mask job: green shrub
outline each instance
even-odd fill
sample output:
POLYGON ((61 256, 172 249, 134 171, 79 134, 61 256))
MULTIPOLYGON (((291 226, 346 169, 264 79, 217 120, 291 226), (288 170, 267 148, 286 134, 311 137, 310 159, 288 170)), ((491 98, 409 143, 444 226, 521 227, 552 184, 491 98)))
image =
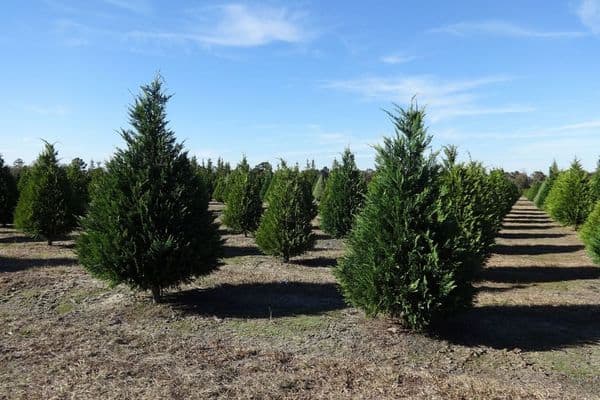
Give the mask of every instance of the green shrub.
POLYGON ((595 202, 600 201, 600 160, 599 160, 595 171, 590 180, 590 193, 593 201, 595 202))
POLYGON ((245 236, 249 232, 254 232, 258 227, 262 211, 262 203, 260 195, 261 187, 261 182, 256 171, 250 171, 244 157, 243 161, 230 176, 229 183, 229 191, 225 209, 223 213, 223 223, 236 232, 242 232, 245 236))
POLYGON ((600 201, 598 201, 582 227, 580 231, 580 235, 586 246, 587 251, 596 263, 600 263, 600 201))
POLYGON ((18 192, 16 179, 11 172, 9 167, 4 165, 4 160, 0 155, 0 223, 4 226, 13 222, 13 216, 18 198, 18 192))
POLYGON ((565 225, 571 225, 577 228, 585 221, 590 212, 593 205, 592 198, 590 191, 589 178, 587 172, 583 170, 578 160, 574 160, 569 169, 563 172, 558 176, 549 193, 545 203, 547 210, 552 217, 559 222, 565 225))
POLYGON ((308 181, 302 177, 297 168, 290 169, 284 163, 274 175, 267 197, 268 206, 261 220, 260 225, 256 233, 256 242, 262 251, 270 255, 281 256, 286 263, 290 257, 300 254, 312 247, 314 242, 311 223, 315 208, 312 199, 311 187, 308 181))
POLYGON ((337 238, 344 237, 350 230, 354 221, 355 216, 359 211, 362 206, 366 189, 366 185, 354 160, 354 156, 349 149, 346 149, 342 156, 342 163, 332 169, 329 177, 321 200, 319 206, 321 228, 327 233, 337 238))
POLYGON ((225 202, 227 194, 228 176, 221 176, 217 178, 214 190, 212 196, 213 199, 218 202, 225 202))
POLYGON ((106 171, 93 184, 89 211, 82 221, 83 232, 77 241, 77 252, 80 261, 91 274, 112 284, 125 283, 134 288, 151 291, 154 301, 159 301, 164 288, 173 287, 215 270, 222 249, 218 231, 208 207, 207 192, 180 144, 176 143, 174 132, 169 129, 166 117, 166 105, 170 96, 163 93, 161 79, 157 78, 151 84, 142 86, 140 94, 130 108, 129 113, 132 130, 122 130, 121 134, 128 147, 119 150, 106 165, 106 171))
POLYGON ((69 233, 74 228, 74 220, 70 205, 72 193, 65 170, 59 166, 56 151, 53 145, 46 142, 45 148, 27 174, 21 176, 20 197, 15 212, 15 224, 17 228, 36 237, 44 237, 50 246, 58 236, 69 233))
POLYGON ((559 170, 555 160, 549 169, 549 173, 547 178, 543 181, 533 201, 536 206, 540 209, 544 209, 545 205, 546 199, 559 174, 559 170))
POLYGON ((66 168, 66 173, 71 189, 71 195, 70 204, 71 212, 75 219, 73 223, 75 226, 78 222, 78 219, 86 213, 89 201, 89 186, 91 179, 86 170, 86 164, 79 158, 75 158, 66 168))
POLYGON ((529 188, 525 190, 524 194, 527 199, 531 201, 533 201, 535 198, 539 190, 542 185, 542 182, 538 181, 534 181, 529 188))
POLYGON ((323 196, 326 184, 326 179, 324 175, 325 174, 319 174, 319 176, 314 186, 312 191, 313 197, 317 203, 318 204, 319 204, 323 196))
POLYGON ((398 108, 397 114, 390 114, 395 125, 396 135, 392 138, 385 138, 383 147, 377 147, 376 166, 377 170, 369 186, 364 207, 359 214, 347 240, 346 251, 334 272, 348 302, 362 309, 369 315, 383 313, 402 320, 406 325, 414 329, 424 329, 435 318, 472 304, 473 290, 469 282, 460 282, 467 254, 458 246, 462 241, 456 239, 462 234, 453 217, 440 210, 440 168, 435 159, 435 154, 426 155, 432 137, 427 135, 424 125, 424 112, 414 105, 407 109, 398 108))

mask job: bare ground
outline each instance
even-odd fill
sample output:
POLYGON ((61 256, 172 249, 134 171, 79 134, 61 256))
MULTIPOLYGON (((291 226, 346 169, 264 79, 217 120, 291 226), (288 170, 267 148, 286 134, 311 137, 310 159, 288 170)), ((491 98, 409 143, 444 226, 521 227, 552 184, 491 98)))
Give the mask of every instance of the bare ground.
POLYGON ((122 286, 111 288, 89 276, 77 263, 71 238, 50 246, 31 240, 10 229, 0 229, 0 399, 137 398, 332 398, 503 399, 600 398, 600 269, 590 262, 574 230, 558 226, 526 200, 520 200, 507 218, 494 253, 483 272, 475 308, 447 322, 444 328, 428 335, 410 333, 386 318, 368 319, 358 310, 345 306, 330 270, 343 251, 343 243, 319 232, 316 249, 286 265, 259 252, 252 239, 223 232, 226 242, 225 264, 218 272, 169 293, 164 304, 151 305, 148 294, 133 292, 122 286))

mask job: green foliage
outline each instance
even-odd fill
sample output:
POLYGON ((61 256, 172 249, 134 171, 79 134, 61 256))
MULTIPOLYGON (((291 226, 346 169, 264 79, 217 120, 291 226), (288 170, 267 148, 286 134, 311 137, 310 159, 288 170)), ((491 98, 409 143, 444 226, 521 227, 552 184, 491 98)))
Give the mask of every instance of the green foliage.
POLYGON ((595 171, 591 178, 590 183, 590 193, 592 198, 594 202, 600 201, 600 159, 597 163, 597 166, 595 171))
POLYGON ((458 246, 466 250, 465 255, 464 270, 465 278, 461 281, 468 282, 474 279, 476 274, 480 269, 484 261, 491 254, 491 248, 494 243, 496 234, 502 224, 497 211, 501 208, 496 205, 496 190, 484 167, 480 163, 472 162, 465 164, 456 164, 452 156, 444 161, 444 167, 441 179, 441 189, 439 207, 446 215, 451 215, 459 227, 460 235, 455 238, 458 246))
POLYGON ((245 235, 249 232, 254 232, 258 227, 262 211, 262 201, 260 195, 262 184, 256 171, 250 171, 244 157, 243 161, 230 176, 228 196, 223 215, 223 223, 236 232, 241 232, 245 235))
POLYGON ((169 129, 166 117, 166 105, 170 97, 162 92, 162 80, 158 78, 148 85, 142 86, 141 92, 129 110, 131 130, 122 130, 121 134, 128 148, 118 150, 112 159, 106 165, 106 173, 100 175, 92 187, 89 211, 82 221, 83 232, 77 241, 77 251, 80 261, 90 273, 113 284, 125 283, 134 288, 152 291, 154 300, 159 301, 163 288, 172 287, 215 270, 222 250, 221 242, 213 217, 208 210, 208 197, 202 181, 195 171, 181 145, 176 142, 174 132, 169 129))
POLYGON ((322 199, 325 188, 326 183, 326 179, 324 174, 319 174, 319 176, 313 188, 313 197, 318 204, 322 199))
POLYGON ((527 199, 531 201, 533 201, 535 198, 539 190, 542 185, 542 182, 538 181, 536 181, 532 183, 532 184, 529 188, 525 190, 524 194, 527 199))
POLYGON ((15 212, 15 224, 17 228, 36 237, 42 237, 46 239, 49 245, 59 236, 70 232, 74 226, 74 220, 70 205, 72 193, 65 170, 59 166, 56 151, 53 145, 46 142, 44 151, 40 155, 32 167, 26 174, 21 176, 19 200, 15 212))
POLYGON ((544 209, 547 197, 551 190, 559 174, 559 170, 555 160, 549 169, 549 173, 547 178, 543 181, 533 201, 536 206, 540 209, 544 209))
POLYGON ((261 201, 264 201, 267 192, 271 182, 273 176, 272 165, 268 162, 263 162, 256 165, 252 170, 258 180, 258 184, 260 185, 260 197, 261 201))
POLYGON ((598 201, 582 227, 580 231, 580 235, 584 243, 589 254, 596 263, 600 263, 600 201, 598 201))
POLYGON ((576 228, 584 222, 589 214, 593 205, 592 197, 590 191, 589 178, 587 172, 583 170, 581 165, 578 160, 574 160, 570 168, 559 175, 551 189, 545 202, 547 211, 556 220, 565 225, 572 225, 576 228))
POLYGON ((225 202, 226 196, 227 194, 228 176, 221 176, 216 179, 216 182, 212 197, 215 201, 221 202, 225 202))
POLYGON ((84 161, 79 158, 75 158, 66 168, 66 173, 71 189, 71 193, 70 206, 72 215, 76 218, 74 225, 76 224, 78 218, 83 216, 87 210, 89 199, 89 185, 91 180, 90 176, 86 170, 86 165, 84 161))
POLYGON ((509 179, 506 173, 500 169, 495 169, 490 172, 488 177, 492 190, 492 211, 499 227, 501 224, 503 218, 510 210, 521 194, 517 185, 509 179))
POLYGON ((311 219, 315 209, 312 199, 311 187, 308 181, 302 177, 297 168, 288 168, 283 162, 273 178, 269 192, 267 196, 268 207, 263 216, 256 234, 256 242, 262 251, 270 255, 281 256, 286 263, 290 257, 300 254, 313 246, 314 238, 312 232, 311 219))
POLYGON ((350 230, 353 224, 355 216, 361 209, 364 199, 364 195, 366 191, 366 185, 355 163, 354 156, 349 149, 346 149, 342 156, 342 164, 333 168, 327 181, 323 195, 319 205, 319 210, 321 218, 321 229, 335 237, 344 237, 350 230))
POLYGON ((12 223, 14 211, 18 200, 18 195, 17 182, 9 167, 4 165, 4 161, 0 154, 0 224, 6 226, 6 224, 12 223))
POLYGON ((424 126, 424 112, 414 105, 407 109, 397 108, 397 114, 390 114, 395 125, 396 135, 392 138, 385 138, 383 146, 377 148, 376 166, 377 170, 369 186, 364 207, 348 237, 346 252, 334 271, 345 297, 350 303, 365 310, 368 315, 383 313, 403 320, 406 325, 414 329, 425 329, 435 317, 471 305, 473 292, 469 282, 460 282, 465 276, 462 272, 465 265, 465 250, 457 246, 460 242, 457 238, 461 233, 456 220, 439 208, 440 188, 440 168, 435 159, 435 154, 425 155, 431 140, 424 126))

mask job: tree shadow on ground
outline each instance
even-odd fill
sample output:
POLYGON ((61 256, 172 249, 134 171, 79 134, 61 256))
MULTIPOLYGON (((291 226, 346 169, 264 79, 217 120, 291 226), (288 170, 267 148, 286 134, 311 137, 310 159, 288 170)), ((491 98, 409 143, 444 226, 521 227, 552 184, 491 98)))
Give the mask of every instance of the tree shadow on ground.
POLYGON ((41 238, 36 238, 28 236, 18 235, 10 235, 12 236, 8 236, 0 238, 0 243, 8 244, 15 243, 30 243, 41 242, 45 242, 47 241, 41 238))
POLYGON ((477 307, 447 320, 438 322, 432 331, 436 335, 455 344, 470 346, 487 346, 497 349, 511 349, 516 348, 526 351, 542 351, 555 350, 567 347, 596 343, 600 340, 600 305, 538 305, 534 306, 518 305, 510 306, 487 306, 477 307))
POLYGON ((0 256, 0 272, 15 272, 33 268, 67 266, 73 266, 78 264, 78 260, 73 258, 68 258, 64 257, 58 258, 15 258, 0 256))
POLYGON ((504 225, 503 224, 502 229, 507 230, 536 230, 549 229, 559 227, 559 225, 551 223, 546 223, 548 224, 522 224, 508 225, 504 225))
POLYGON ((223 245, 223 252, 224 258, 228 258, 244 256, 250 256, 263 255, 259 248, 255 246, 237 246, 223 245))
POLYGON ((542 211, 537 210, 539 211, 512 211, 508 214, 507 215, 508 217, 515 216, 527 216, 536 217, 547 216, 548 214, 542 211))
POLYGON ((319 231, 317 232, 313 232, 313 236, 315 240, 325 240, 334 239, 333 237, 329 235, 322 232, 323 231, 319 231))
POLYGON ((595 279, 600 278, 600 267, 587 266, 575 267, 556 267, 532 266, 530 267, 498 267, 484 268, 480 275, 481 280, 499 283, 534 283, 568 281, 576 280, 595 279))
POLYGON ((583 245, 539 245, 541 244, 533 245, 511 245, 497 244, 492 249, 493 253, 504 255, 534 255, 553 254, 570 253, 579 251, 585 248, 583 245))
POLYGON ((502 232, 497 235, 498 238, 511 239, 534 239, 557 238, 561 238, 569 235, 562 233, 531 233, 527 232, 521 233, 506 232, 502 232))
POLYGON ((336 284, 330 283, 284 282, 271 282, 267 283, 225 284, 216 287, 204 289, 194 289, 165 295, 165 301, 174 308, 186 313, 227 318, 276 318, 289 316, 313 314, 315 315, 330 311, 346 308, 345 304, 336 284))
POLYGON ((488 286, 484 285, 476 287, 477 292, 489 292, 498 293, 510 291, 512 290, 525 288, 529 287, 529 286, 521 284, 515 284, 508 287, 496 287, 488 286))
POLYGON ((337 258, 332 257, 328 257, 318 256, 320 257, 309 258, 295 259, 290 261, 290 263, 297 265, 308 267, 323 267, 328 268, 336 266, 337 262, 337 258))

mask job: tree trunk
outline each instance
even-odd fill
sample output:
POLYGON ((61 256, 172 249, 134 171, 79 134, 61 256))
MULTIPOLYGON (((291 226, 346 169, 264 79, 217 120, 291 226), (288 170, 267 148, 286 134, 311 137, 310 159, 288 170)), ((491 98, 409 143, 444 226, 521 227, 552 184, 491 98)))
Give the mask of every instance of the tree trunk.
POLYGON ((47 244, 50 246, 52 246, 53 242, 53 240, 49 238, 47 241, 47 244))
POLYGON ((153 286, 151 289, 152 296, 154 304, 155 303, 159 303, 161 299, 161 288, 158 286, 153 286))
POLYGON ((283 261, 286 263, 290 262, 289 261, 289 253, 288 255, 287 253, 283 255, 283 261))

